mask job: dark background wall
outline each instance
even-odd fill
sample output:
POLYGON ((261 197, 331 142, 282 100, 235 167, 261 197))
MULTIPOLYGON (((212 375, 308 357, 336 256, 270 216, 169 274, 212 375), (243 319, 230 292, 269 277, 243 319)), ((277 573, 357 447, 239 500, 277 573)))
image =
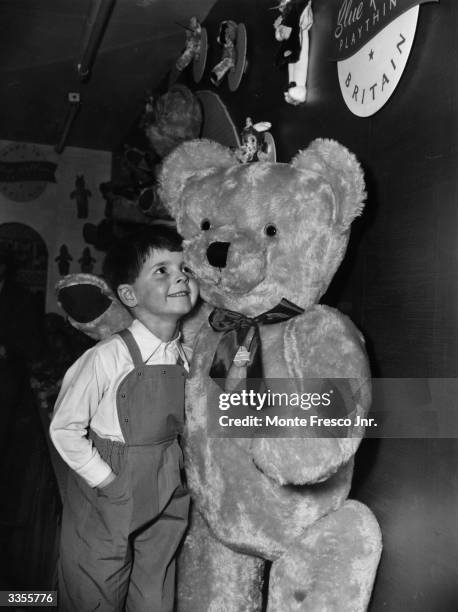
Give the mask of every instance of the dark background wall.
MULTIPOLYGON (((458 353, 457 84, 457 50, 458 4, 453 0, 421 5, 416 36, 407 67, 393 96, 379 112, 368 118, 358 118, 347 110, 340 92, 335 63, 329 62, 333 13, 340 0, 313 1, 315 22, 312 29, 307 104, 295 108, 283 102, 283 90, 288 78, 274 67, 276 48, 272 25, 276 13, 268 9, 275 3, 270 0, 218 0, 205 21, 212 45, 209 56, 209 67, 220 61, 220 50, 215 40, 219 21, 228 18, 247 24, 249 68, 237 93, 230 93, 224 81, 218 90, 237 126, 243 127, 245 117, 272 122, 279 161, 287 161, 315 137, 331 137, 343 143, 356 154, 365 168, 368 193, 365 215, 354 224, 349 252, 324 301, 348 313, 365 334, 374 377, 456 377, 458 366, 458 353)), ((377 516, 383 532, 384 550, 371 605, 371 612, 410 610, 414 612, 451 612, 458 609, 457 575, 458 557, 457 439, 385 439, 364 441, 359 453, 352 495, 368 504, 377 516)), ((198 89, 214 89, 205 76, 198 89)))

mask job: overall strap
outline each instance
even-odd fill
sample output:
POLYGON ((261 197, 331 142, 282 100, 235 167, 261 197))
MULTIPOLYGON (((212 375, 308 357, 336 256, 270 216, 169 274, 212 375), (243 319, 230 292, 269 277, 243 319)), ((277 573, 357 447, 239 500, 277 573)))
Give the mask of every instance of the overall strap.
POLYGON ((128 349, 135 367, 140 367, 144 365, 141 353, 139 348, 132 334, 128 328, 118 332, 119 335, 125 343, 128 349))

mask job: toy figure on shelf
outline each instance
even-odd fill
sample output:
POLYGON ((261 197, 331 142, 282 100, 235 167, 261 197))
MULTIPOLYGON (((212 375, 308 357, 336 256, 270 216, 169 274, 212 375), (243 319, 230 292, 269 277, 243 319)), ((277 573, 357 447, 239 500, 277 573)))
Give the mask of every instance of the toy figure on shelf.
POLYGON ((243 74, 246 68, 246 30, 244 24, 238 24, 231 20, 227 20, 220 23, 217 41, 223 48, 222 60, 215 66, 211 72, 210 79, 214 86, 219 86, 226 74, 228 74, 228 82, 230 91, 234 91, 238 88, 243 74))
POLYGON ((244 129, 241 134, 241 144, 239 148, 235 150, 235 156, 241 163, 245 163, 261 161, 275 161, 271 156, 271 152, 269 149, 269 143, 266 138, 267 132, 272 125, 268 122, 261 122, 254 124, 251 118, 247 117, 244 129))
POLYGON ((70 193, 71 199, 76 199, 77 209, 77 218, 88 218, 88 205, 89 203, 88 198, 92 196, 91 191, 86 188, 84 176, 82 175, 77 175, 75 182, 75 190, 70 193))
POLYGON ((278 66, 288 65, 288 87, 285 93, 285 101, 293 105, 297 105, 305 102, 307 93, 306 86, 309 50, 309 37, 308 33, 313 23, 311 0, 282 0, 278 8, 281 14, 274 22, 275 37, 281 44, 276 61, 278 66))
POLYGON ((196 17, 190 17, 189 26, 183 26, 186 30, 186 35, 185 48, 176 62, 176 68, 180 71, 184 70, 194 59, 200 56, 201 36, 202 28, 196 17))
POLYGON ((211 73, 211 81, 216 87, 220 84, 227 72, 235 67, 235 62, 236 56, 235 45, 237 30, 237 25, 234 21, 230 20, 226 21, 223 21, 220 25, 217 42, 224 47, 221 61, 214 67, 211 73))
POLYGON ((68 275, 70 267, 70 263, 73 259, 69 252, 66 244, 62 244, 59 251, 59 255, 54 259, 58 264, 59 273, 61 276, 68 275))

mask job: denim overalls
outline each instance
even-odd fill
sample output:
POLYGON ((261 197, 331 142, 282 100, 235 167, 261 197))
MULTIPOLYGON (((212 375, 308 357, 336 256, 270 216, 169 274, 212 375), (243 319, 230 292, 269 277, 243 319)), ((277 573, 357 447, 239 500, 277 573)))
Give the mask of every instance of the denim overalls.
POLYGON ((117 475, 114 481, 102 489, 92 488, 74 472, 70 470, 67 494, 64 502, 59 569, 59 608, 68 612, 116 612, 124 610, 131 612, 173 612, 175 585, 175 554, 187 526, 190 497, 182 483, 182 452, 177 439, 183 428, 185 369, 180 365, 145 365, 138 347, 130 331, 125 330, 120 333, 129 350, 135 367, 121 382, 117 391, 117 412, 125 444, 101 438, 90 430, 88 434, 102 457, 117 475))

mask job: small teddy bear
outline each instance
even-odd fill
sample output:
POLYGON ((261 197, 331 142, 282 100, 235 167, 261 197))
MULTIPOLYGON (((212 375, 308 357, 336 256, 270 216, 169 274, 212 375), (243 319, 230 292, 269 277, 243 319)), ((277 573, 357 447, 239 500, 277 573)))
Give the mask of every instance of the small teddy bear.
POLYGON ((352 219, 361 213, 365 196, 362 170, 354 156, 336 141, 317 139, 288 164, 264 162, 240 164, 231 150, 211 141, 193 140, 178 146, 164 162, 160 176, 161 194, 184 239, 185 257, 199 279, 203 300, 214 309, 198 333, 187 391, 185 454, 187 480, 194 502, 192 524, 179 559, 178 604, 179 612, 253 612, 265 609, 269 612, 359 612, 367 609, 381 552, 381 534, 376 520, 367 506, 347 499, 352 480, 353 458, 364 431, 359 425, 338 429, 333 437, 320 437, 317 432, 294 438, 250 437, 213 437, 210 424, 221 377, 226 383, 258 377, 294 380, 314 379, 337 380, 345 387, 349 413, 364 418, 370 406, 370 374, 362 336, 347 317, 336 310, 319 304, 345 253, 352 219))

